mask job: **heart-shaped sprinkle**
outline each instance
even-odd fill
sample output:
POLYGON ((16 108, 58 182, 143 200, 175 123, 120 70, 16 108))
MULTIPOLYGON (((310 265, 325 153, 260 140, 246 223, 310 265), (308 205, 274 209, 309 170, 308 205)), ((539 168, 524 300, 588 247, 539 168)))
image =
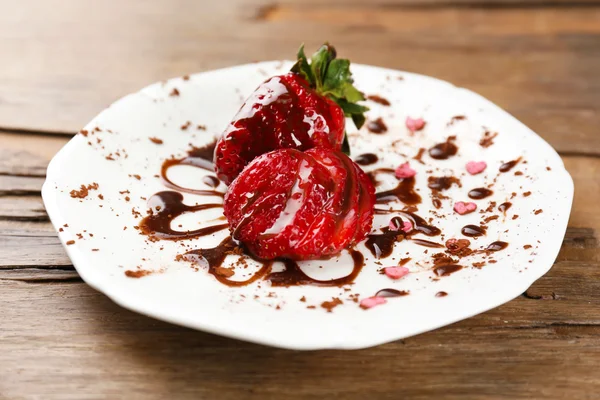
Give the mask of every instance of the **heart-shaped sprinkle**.
POLYGON ((423 129, 426 123, 425 122, 422 118, 418 118, 414 119, 410 117, 407 117, 405 122, 406 126, 409 130, 409 131, 414 132, 419 131, 423 129))
POLYGON ((396 168, 395 173, 396 178, 401 179, 414 177, 416 175, 416 171, 410 167, 409 163, 407 162, 400 165, 400 166, 396 168))
POLYGON ((394 279, 399 279, 405 276, 410 272, 408 268, 399 266, 395 266, 393 267, 388 267, 384 268, 384 272, 389 278, 394 279))
POLYGON ((412 229, 412 225, 411 222, 407 221, 405 221, 403 222, 402 231, 409 233, 412 229))
POLYGON ((387 302, 385 298, 377 296, 373 296, 373 297, 366 298, 360 301, 360 307, 364 309, 368 309, 374 307, 378 305, 384 304, 387 302))
POLYGON ((461 215, 463 215, 468 214, 473 212, 477 209, 477 205, 475 203, 471 202, 462 202, 460 201, 455 203, 454 207, 454 211, 461 215))
POLYGON ((473 161, 469 161, 466 165, 467 172, 472 175, 475 175, 480 173, 484 171, 487 167, 487 166, 486 162, 482 161, 477 162, 473 161))

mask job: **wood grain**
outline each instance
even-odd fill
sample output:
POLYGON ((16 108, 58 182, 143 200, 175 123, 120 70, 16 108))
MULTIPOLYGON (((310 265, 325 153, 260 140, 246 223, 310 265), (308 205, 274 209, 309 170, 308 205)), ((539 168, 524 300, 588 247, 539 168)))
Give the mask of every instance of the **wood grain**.
POLYGON ((8 132, 0 132, 0 175, 24 176, 33 177, 44 177, 46 173, 46 168, 49 162, 59 149, 66 144, 70 137, 53 136, 34 134, 24 134, 17 132, 6 131, 8 132))
POLYGON ((568 151, 588 153, 600 147, 600 138, 595 129, 600 123, 600 85, 600 40, 600 7, 582 6, 556 6, 557 2, 527 2, 525 7, 497 2, 428 2, 436 6, 419 7, 417 2, 381 1, 376 3, 312 1, 308 3, 296 1, 234 0, 226 7, 217 2, 168 1, 144 2, 138 0, 119 4, 119 13, 115 14, 113 2, 92 2, 88 0, 65 0, 59 7, 50 2, 23 0, 15 12, 0 14, 0 54, 11 54, 0 66, 0 127, 73 133, 112 101, 151 82, 174 76, 258 60, 290 58, 301 41, 312 49, 325 39, 337 44, 340 53, 355 61, 418 72, 442 78, 480 93, 508 110, 552 143, 568 151), (60 45, 48 46, 49 39, 60 45), (453 7, 465 3, 469 7, 453 7))
POLYGON ((600 379, 595 371, 600 354, 600 328, 597 324, 541 323, 522 324, 514 319, 514 315, 544 313, 555 305, 569 300, 530 300, 522 297, 495 310, 439 330, 367 350, 351 351, 294 352, 263 347, 193 331, 152 320, 119 308, 103 296, 81 283, 28 283, 4 280, 0 285, 0 309, 3 319, 0 347, 0 387, 7 398, 16 398, 24 392, 47 399, 114 398, 126 393, 133 398, 164 399, 177 393, 177 398, 266 399, 342 398, 347 399, 381 398, 385 399, 442 397, 453 399, 472 399, 590 398, 600 390, 600 379), (40 303, 44 303, 44 312, 40 312, 40 303))

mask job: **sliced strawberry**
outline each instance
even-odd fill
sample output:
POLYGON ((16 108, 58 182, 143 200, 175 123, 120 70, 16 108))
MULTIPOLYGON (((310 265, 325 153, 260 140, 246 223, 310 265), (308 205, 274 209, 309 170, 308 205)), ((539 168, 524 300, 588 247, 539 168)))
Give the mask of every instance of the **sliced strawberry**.
POLYGON ((282 152, 278 154, 268 154, 255 159, 253 166, 232 185, 227 192, 224 199, 224 213, 229 222, 231 232, 235 238, 245 243, 253 243, 266 230, 273 225, 287 204, 292 189, 297 179, 299 165, 305 158, 301 153, 297 154, 290 152, 282 152), (277 170, 277 174, 272 173, 277 170))
POLYGON ((366 187, 359 179, 369 179, 344 153, 318 148, 303 153, 292 149, 277 150, 263 155, 252 161, 232 183, 225 197, 224 208, 233 237, 245 244, 252 253, 261 258, 270 259, 281 257, 301 260, 336 254, 351 244, 357 238, 357 231, 370 230, 374 193, 372 186, 366 187), (365 193, 366 199, 361 199, 361 193, 365 193))
POLYGON ((216 146, 214 157, 215 170, 220 179, 229 185, 249 162, 259 155, 281 148, 291 148, 304 151, 316 147, 323 147, 338 150, 345 144, 345 116, 351 116, 358 128, 365 122, 363 114, 368 108, 355 103, 364 100, 363 95, 353 86, 348 60, 336 59, 335 49, 328 45, 324 45, 313 55, 311 64, 309 64, 302 47, 298 54, 298 61, 290 73, 270 78, 259 86, 249 97, 228 126, 216 146))
POLYGON ((344 154, 340 152, 333 152, 329 150, 321 148, 314 148, 305 153, 314 157, 316 161, 320 163, 327 168, 332 176, 336 186, 335 197, 332 207, 328 210, 328 214, 335 220, 335 232, 329 243, 323 251, 322 255, 336 254, 346 247, 353 238, 356 231, 358 219, 359 187, 356 173, 353 162, 344 154))
POLYGON ((371 179, 369 177, 357 164, 354 164, 357 174, 360 188, 359 215, 359 219, 356 232, 352 244, 355 244, 363 240, 370 232, 372 228, 375 202, 376 202, 375 189, 371 179))

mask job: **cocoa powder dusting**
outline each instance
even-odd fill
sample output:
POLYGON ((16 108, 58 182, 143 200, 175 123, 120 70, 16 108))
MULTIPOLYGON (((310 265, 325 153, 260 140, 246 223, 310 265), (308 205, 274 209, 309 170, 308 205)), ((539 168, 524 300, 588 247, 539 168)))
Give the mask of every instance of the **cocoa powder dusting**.
POLYGON ((333 297, 331 301, 323 301, 325 302, 321 303, 321 307, 327 310, 327 312, 332 312, 333 309, 339 305, 343 304, 343 303, 339 298, 335 297, 333 297))

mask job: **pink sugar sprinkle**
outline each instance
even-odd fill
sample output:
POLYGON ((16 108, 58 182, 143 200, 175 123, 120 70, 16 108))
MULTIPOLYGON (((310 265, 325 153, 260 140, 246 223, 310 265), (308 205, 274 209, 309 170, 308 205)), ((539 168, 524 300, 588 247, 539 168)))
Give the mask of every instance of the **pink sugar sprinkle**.
POLYGON ((389 278, 394 279, 399 279, 405 276, 410 272, 408 268, 399 266, 395 266, 393 267, 388 267, 384 268, 384 272, 389 278))
POLYGON ((487 167, 487 166, 486 162, 482 161, 479 162, 471 161, 466 164, 466 166, 467 172, 472 175, 475 175, 480 173, 484 171, 487 167))
POLYGON ((477 209, 477 205, 475 203, 471 202, 462 202, 460 201, 455 203, 454 208, 454 212, 455 210, 458 214, 463 215, 473 212, 477 209))
POLYGON ((395 171, 395 175, 397 179, 411 178, 415 176, 416 175, 416 171, 410 167, 409 163, 408 162, 401 164, 395 171))
POLYGON ((384 304, 387 302, 385 298, 377 296, 373 296, 373 297, 366 298, 360 301, 360 307, 364 309, 368 309, 374 307, 378 305, 384 304))
POLYGON ((407 128, 412 132, 414 132, 419 131, 423 129, 426 123, 425 122, 422 118, 418 118, 414 119, 410 117, 407 117, 405 123, 407 128))

